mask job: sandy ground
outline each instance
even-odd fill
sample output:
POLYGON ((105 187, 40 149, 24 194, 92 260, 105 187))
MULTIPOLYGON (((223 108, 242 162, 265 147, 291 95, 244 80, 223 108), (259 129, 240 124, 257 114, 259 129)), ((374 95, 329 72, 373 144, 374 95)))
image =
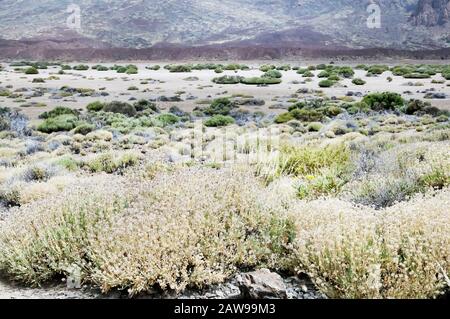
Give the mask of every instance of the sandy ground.
POLYGON ((98 293, 91 292, 84 290, 73 290, 67 289, 65 285, 54 285, 41 288, 27 288, 13 284, 10 282, 0 278, 0 299, 89 299, 100 298, 98 293))
MULTIPOLYGON (((0 97, 0 106, 18 107, 32 119, 36 119, 38 115, 57 106, 64 106, 79 109, 96 100, 105 101, 111 101, 116 100, 127 101, 132 97, 139 99, 156 98, 163 95, 169 97, 173 96, 182 91, 186 93, 181 94, 182 102, 158 102, 159 107, 163 109, 176 105, 186 111, 192 111, 199 100, 208 99, 236 94, 243 94, 266 100, 266 106, 252 106, 251 109, 270 113, 279 113, 284 110, 273 109, 273 105, 286 101, 298 90, 304 88, 315 90, 321 90, 329 97, 344 97, 348 91, 359 92, 366 94, 372 92, 390 91, 400 93, 406 98, 415 98, 422 99, 424 95, 423 91, 434 88, 435 92, 446 93, 448 98, 440 100, 434 99, 429 101, 435 106, 450 110, 450 81, 443 84, 435 84, 431 83, 433 79, 443 79, 439 74, 429 79, 405 79, 386 72, 382 76, 368 78, 365 71, 356 70, 355 77, 364 79, 368 84, 361 86, 352 85, 351 79, 343 79, 339 85, 331 88, 320 89, 318 83, 321 79, 314 77, 312 82, 294 84, 296 80, 301 83, 305 79, 294 71, 283 71, 283 80, 282 84, 265 87, 250 86, 241 84, 233 85, 222 85, 214 84, 211 80, 215 77, 225 75, 239 75, 247 77, 259 76, 263 73, 258 70, 258 64, 250 65, 252 69, 248 71, 226 71, 220 75, 211 70, 195 71, 188 73, 171 73, 164 69, 154 71, 145 69, 151 63, 137 63, 139 70, 139 74, 133 75, 119 74, 114 71, 99 72, 95 70, 81 71, 68 71, 63 75, 58 75, 59 67, 52 67, 46 70, 40 70, 40 75, 25 75, 21 73, 14 72, 13 68, 7 66, 6 71, 0 72, 0 87, 12 86, 11 91, 18 89, 44 87, 54 92, 64 86, 75 88, 88 88, 98 90, 104 88, 103 92, 110 93, 105 97, 69 97, 62 99, 50 99, 50 94, 17 102, 10 98, 0 97), (33 78, 47 78, 52 75, 59 76, 60 80, 48 80, 44 83, 32 83, 33 78), (24 108, 19 106, 30 102, 43 103, 47 106, 31 107, 24 108), (424 86, 406 86, 408 82, 421 82, 424 86), (186 81, 186 77, 197 77, 199 81, 186 81), (131 86, 139 87, 139 91, 128 91, 131 86), (392 82, 386 81, 389 76, 393 78, 392 82), (142 81, 148 81, 148 84, 141 84, 142 81), (403 93, 410 90, 410 94, 403 93), (195 99, 188 99, 189 95, 195 99)), ((102 65, 111 66, 109 62, 102 65)), ((316 75, 321 71, 313 71, 316 75)))

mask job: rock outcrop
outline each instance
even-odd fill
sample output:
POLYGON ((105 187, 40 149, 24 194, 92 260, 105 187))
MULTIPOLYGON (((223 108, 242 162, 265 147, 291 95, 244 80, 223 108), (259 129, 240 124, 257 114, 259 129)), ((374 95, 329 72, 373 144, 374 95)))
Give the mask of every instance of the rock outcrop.
POLYGON ((450 22, 450 0, 419 0, 417 7, 411 18, 414 25, 419 26, 431 27, 436 26, 441 26, 446 24, 450 22))

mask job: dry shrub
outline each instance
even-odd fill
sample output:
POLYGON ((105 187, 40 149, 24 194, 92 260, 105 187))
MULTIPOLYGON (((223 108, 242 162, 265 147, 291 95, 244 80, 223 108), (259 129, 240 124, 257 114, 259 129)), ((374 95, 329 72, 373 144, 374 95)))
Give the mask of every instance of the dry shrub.
POLYGON ((311 275, 316 283, 328 296, 338 298, 429 298, 438 296, 445 288, 444 272, 450 273, 450 227, 448 221, 450 217, 450 190, 447 189, 425 197, 421 196, 409 202, 404 202, 381 211, 375 211, 365 207, 355 207, 348 203, 337 200, 323 200, 299 204, 294 208, 298 231, 290 266, 311 275))
POLYGON ((105 176, 94 178, 89 182, 67 190, 58 197, 19 209, 4 223, 0 237, 0 268, 13 278, 31 284, 39 284, 58 275, 68 275, 73 265, 82 270, 84 281, 94 283, 106 291, 113 288, 128 289, 131 294, 143 292, 156 285, 164 289, 182 290, 187 286, 202 287, 209 284, 220 282, 239 268, 250 268, 259 265, 272 264, 286 251, 285 247, 293 238, 293 224, 280 216, 273 215, 272 210, 262 204, 264 189, 250 173, 243 171, 204 169, 185 169, 169 174, 161 174, 151 181, 125 179, 114 176, 105 176))

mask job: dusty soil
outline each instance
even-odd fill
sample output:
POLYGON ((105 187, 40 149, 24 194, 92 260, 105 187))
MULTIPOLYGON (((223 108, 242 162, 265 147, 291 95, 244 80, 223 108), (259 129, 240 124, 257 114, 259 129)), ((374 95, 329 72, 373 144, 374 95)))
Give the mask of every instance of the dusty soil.
MULTIPOLYGON (((248 77, 259 76, 263 73, 258 70, 258 64, 249 65, 253 68, 247 71, 226 71, 220 75, 211 70, 193 71, 189 73, 171 73, 167 70, 162 69, 155 71, 144 69, 148 64, 138 62, 139 73, 134 75, 119 74, 114 71, 108 71, 102 72, 94 70, 82 71, 68 71, 63 75, 58 75, 59 67, 51 67, 46 70, 41 70, 39 75, 27 75, 15 72, 12 67, 7 67, 6 71, 0 72, 0 87, 13 86, 8 90, 46 88, 50 91, 39 97, 34 97, 24 100, 0 97, 0 106, 18 107, 33 120, 37 119, 38 115, 57 106, 64 106, 79 109, 94 101, 110 101, 114 100, 127 101, 131 99, 156 99, 161 96, 171 97, 177 95, 181 96, 182 102, 158 102, 158 106, 163 110, 175 105, 186 111, 191 111, 201 100, 217 98, 221 96, 244 95, 265 100, 266 104, 262 106, 253 106, 243 107, 251 110, 277 114, 284 111, 279 104, 287 104, 290 97, 300 89, 322 90, 327 97, 343 97, 350 91, 360 93, 364 95, 371 92, 392 91, 402 94, 406 99, 414 98, 423 99, 426 91, 431 90, 437 93, 443 93, 447 95, 446 99, 428 99, 432 104, 441 108, 450 110, 450 81, 440 84, 432 84, 433 79, 444 80, 439 74, 428 79, 405 79, 387 72, 377 77, 365 77, 366 71, 356 70, 355 78, 363 78, 368 84, 361 86, 354 85, 350 79, 343 79, 336 87, 319 89, 318 83, 321 79, 314 77, 311 82, 304 82, 305 78, 293 71, 283 71, 283 82, 278 85, 263 87, 252 86, 240 84, 232 85, 224 85, 214 84, 211 80, 215 77, 225 75, 238 75, 248 77), (62 86, 68 86, 74 88, 84 88, 95 89, 97 93, 106 92, 108 96, 81 97, 76 95, 56 99, 52 98, 52 93, 57 93, 62 86), (34 78, 47 78, 52 75, 60 78, 55 80, 46 80, 46 83, 31 83, 34 78), (44 106, 20 107, 31 102, 46 104, 44 106), (420 82, 423 86, 407 86, 408 82, 420 82), (187 77, 195 77, 199 80, 187 81, 187 77), (127 90, 134 85, 140 90, 127 90), (387 81, 387 77, 393 77, 392 83, 387 81)), ((105 66, 111 66, 111 63, 104 63, 105 66)), ((321 71, 313 71, 316 75, 321 71)), ((300 93, 299 99, 303 98, 300 93)))

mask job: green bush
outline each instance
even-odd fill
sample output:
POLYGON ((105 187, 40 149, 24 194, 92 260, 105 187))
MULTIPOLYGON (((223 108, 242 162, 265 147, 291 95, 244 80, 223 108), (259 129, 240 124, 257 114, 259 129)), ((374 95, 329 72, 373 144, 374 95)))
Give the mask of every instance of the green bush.
POLYGON ((254 77, 250 78, 243 78, 241 81, 241 83, 248 85, 270 85, 279 84, 283 81, 281 79, 264 77, 254 77))
POLYGON ((380 75, 389 70, 389 67, 385 65, 372 65, 374 66, 370 66, 367 70, 369 74, 371 74, 380 75))
POLYGON ((268 72, 268 71, 276 69, 276 66, 274 65, 263 65, 260 67, 260 71, 264 72, 268 72))
POLYGON ((408 73, 403 75, 403 77, 406 79, 423 79, 430 78, 430 76, 429 74, 415 73, 408 73))
POLYGON ((309 109, 296 109, 290 112, 292 115, 294 119, 305 122, 318 122, 322 121, 324 117, 323 113, 317 110, 309 109))
POLYGON ((150 70, 157 71, 161 68, 160 65, 155 65, 153 66, 147 66, 146 69, 150 70))
POLYGON ((40 115, 39 116, 40 119, 47 119, 55 117, 62 115, 69 115, 78 116, 79 114, 79 112, 75 110, 65 107, 57 107, 52 110, 47 112, 45 112, 40 115))
POLYGON ((172 65, 174 66, 170 66, 169 71, 173 73, 186 73, 191 72, 192 68, 191 66, 185 65, 172 65))
POLYGON ((99 156, 92 160, 87 163, 87 166, 91 172, 96 173, 101 172, 105 172, 111 174, 122 170, 128 167, 136 166, 139 162, 139 158, 135 154, 131 153, 127 153, 118 158, 109 153, 99 155, 99 156))
POLYGON ((352 80, 352 83, 356 85, 365 85, 366 83, 367 82, 359 78, 356 78, 352 80))
POLYGON ((229 125, 234 123, 235 121, 231 116, 217 115, 214 116, 205 121, 205 126, 210 127, 220 127, 229 125))
POLYGON ((336 74, 331 74, 328 78, 329 81, 333 81, 335 82, 340 81, 340 77, 336 74))
POLYGON ((425 109, 426 108, 431 106, 431 103, 422 101, 423 100, 411 99, 407 104, 404 110, 405 113, 411 115, 420 112, 424 111, 425 109))
POLYGON ((319 122, 312 122, 307 126, 307 130, 310 132, 318 132, 322 129, 323 125, 319 122))
POLYGON ((326 88, 330 87, 334 85, 334 82, 330 80, 323 80, 319 82, 319 87, 326 88))
POLYGON ((304 72, 302 76, 306 78, 310 78, 314 77, 314 73, 308 70, 309 71, 304 72))
POLYGON ((159 113, 159 110, 156 104, 150 101, 143 99, 141 99, 133 104, 137 112, 144 112, 148 110, 150 110, 155 113, 159 113))
POLYGON ((138 74, 138 68, 134 66, 129 66, 126 70, 126 72, 125 73, 130 75, 131 74, 138 74))
POLYGON ((39 74, 39 72, 37 68, 33 67, 28 67, 30 68, 25 69, 24 73, 28 75, 34 75, 39 74))
POLYGON ((341 68, 337 68, 337 74, 342 76, 346 78, 350 78, 354 76, 355 72, 354 71, 351 67, 339 67, 341 68))
POLYGON ((207 115, 212 115, 210 116, 219 115, 229 115, 231 110, 237 107, 236 106, 230 99, 226 98, 220 98, 213 100, 210 106, 203 111, 207 115))
POLYGON ((406 103, 403 99, 400 94, 391 92, 384 92, 382 93, 373 93, 368 95, 364 97, 362 101, 366 104, 372 109, 376 111, 391 110, 395 110, 400 108, 406 103))
POLYGON ((103 110, 106 112, 117 113, 125 115, 131 117, 136 116, 137 112, 134 106, 129 104, 129 103, 117 101, 113 101, 104 105, 103 110))
POLYGON ((41 132, 51 134, 49 133, 64 131, 69 131, 73 129, 77 126, 78 120, 76 116, 68 114, 61 115, 54 117, 48 118, 42 123, 36 129, 41 132))
POLYGON ((265 74, 264 73, 262 77, 267 78, 280 78, 282 77, 282 73, 280 71, 276 70, 271 70, 267 71, 265 74))
POLYGON ((292 116, 291 112, 287 112, 279 115, 275 118, 275 123, 280 124, 286 123, 294 119, 293 114, 292 116))
POLYGON ((167 126, 175 124, 179 122, 180 120, 180 118, 179 117, 175 115, 170 113, 168 113, 164 114, 158 115, 156 119, 160 122, 161 122, 163 126, 167 126))
POLYGON ((84 123, 79 125, 74 129, 74 133, 77 134, 86 135, 91 132, 95 130, 96 128, 95 126, 91 124, 84 123))
POLYGON ((104 109, 104 105, 105 104, 99 101, 95 101, 87 105, 87 110, 91 112, 98 112, 104 109))
POLYGON ((73 70, 82 71, 84 71, 89 70, 89 66, 88 65, 84 65, 80 64, 81 65, 77 65, 73 67, 73 70))
POLYGON ((128 69, 126 67, 120 66, 122 67, 119 67, 116 69, 117 73, 126 73, 128 69))
POLYGON ((331 74, 327 71, 323 70, 325 71, 323 71, 318 74, 318 78, 328 78, 331 74))
POLYGON ((109 69, 110 68, 100 65, 95 69, 98 71, 105 72, 103 71, 108 71, 109 69))

